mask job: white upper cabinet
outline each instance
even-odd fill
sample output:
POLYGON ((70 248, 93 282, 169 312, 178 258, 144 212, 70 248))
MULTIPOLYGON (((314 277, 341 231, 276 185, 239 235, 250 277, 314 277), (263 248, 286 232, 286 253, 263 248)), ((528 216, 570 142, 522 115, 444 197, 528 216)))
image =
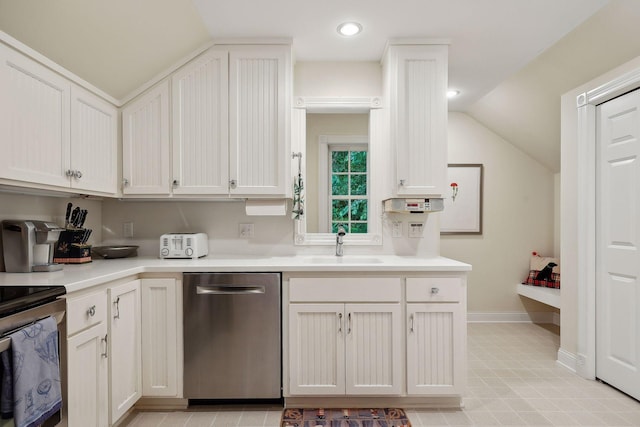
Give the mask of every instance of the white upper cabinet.
POLYGON ((290 102, 290 46, 238 46, 230 49, 229 99, 230 171, 230 192, 235 195, 284 196, 289 189, 287 178, 289 176, 290 162, 288 137, 290 102))
POLYGON ((224 45, 214 46, 173 73, 170 78, 171 88, 169 97, 161 86, 129 104, 123 111, 123 194, 128 195, 169 194, 174 196, 255 197, 286 197, 289 193, 290 147, 289 138, 291 82, 291 45, 224 45), (166 101, 170 102, 172 130, 170 136, 165 127, 166 101), (165 147, 170 156, 165 160, 165 147))
POLYGON ((80 190, 104 192, 113 194, 117 192, 117 128, 118 112, 115 107, 80 87, 72 86, 71 95, 71 147, 70 156, 71 171, 70 175, 72 188, 80 190))
POLYGON ((428 44, 398 44, 391 42, 388 47, 384 61, 385 81, 390 117, 390 141, 394 160, 394 181, 390 192, 392 196, 402 197, 409 196, 422 197, 444 195, 446 188, 447 149, 447 118, 448 46, 428 44))
POLYGON ((123 194, 145 194, 168 195, 171 187, 170 160, 169 109, 169 82, 165 80, 137 99, 128 104, 122 111, 123 145, 123 171, 122 190, 123 194))
POLYGON ((174 184, 173 193, 178 194, 229 194, 228 91, 228 51, 213 48, 174 74, 172 78, 173 134, 173 176, 174 184))
POLYGON ((116 190, 117 168, 117 109, 100 98, 74 85, 68 80, 53 71, 10 48, 0 44, 0 110, 0 148, 3 154, 0 159, 0 178, 13 181, 18 185, 37 184, 48 187, 57 187, 78 192, 115 194, 116 190))

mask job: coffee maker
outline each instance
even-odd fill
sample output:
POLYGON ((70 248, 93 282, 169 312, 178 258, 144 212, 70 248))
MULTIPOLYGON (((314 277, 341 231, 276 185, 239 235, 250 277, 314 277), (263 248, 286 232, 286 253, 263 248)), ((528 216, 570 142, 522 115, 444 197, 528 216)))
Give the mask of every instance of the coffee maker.
POLYGON ((51 222, 34 220, 2 220, 2 238, 5 269, 7 273, 18 272, 47 272, 61 270, 64 265, 53 262, 54 246, 58 240, 60 232, 64 230, 56 224, 51 222))

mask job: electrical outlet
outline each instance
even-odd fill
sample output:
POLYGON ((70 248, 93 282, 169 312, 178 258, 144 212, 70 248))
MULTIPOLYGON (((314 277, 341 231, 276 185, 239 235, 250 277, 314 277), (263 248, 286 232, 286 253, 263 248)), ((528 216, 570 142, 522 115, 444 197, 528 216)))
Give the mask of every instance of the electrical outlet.
POLYGON ((127 222, 123 223, 123 236, 126 238, 133 238, 134 234, 133 227, 133 222, 127 222))
POLYGON ((408 236, 412 238, 420 238, 424 235, 423 234, 424 223, 412 222, 410 224, 409 222, 409 227, 408 236))
POLYGON ((402 237, 403 233, 403 222, 401 221, 393 221, 392 224, 392 237, 394 238, 398 238, 402 237))
POLYGON ((250 238, 254 237, 254 224, 250 223, 246 223, 242 224, 239 224, 239 236, 242 238, 250 238))

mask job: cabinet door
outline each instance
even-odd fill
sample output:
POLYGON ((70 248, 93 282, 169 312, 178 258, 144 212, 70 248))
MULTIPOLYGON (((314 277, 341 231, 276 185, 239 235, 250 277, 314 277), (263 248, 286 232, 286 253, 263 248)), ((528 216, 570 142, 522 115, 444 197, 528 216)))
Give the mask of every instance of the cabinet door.
POLYGON ((67 369, 68 389, 68 401, 66 405, 69 426, 95 426, 100 427, 108 425, 108 381, 107 377, 108 365, 107 324, 102 322, 68 339, 67 343, 68 349, 68 365, 67 369))
POLYGON ((74 173, 71 178, 71 186, 75 189, 115 194, 117 190, 117 125, 118 113, 116 108, 107 102, 79 87, 73 85, 71 93, 71 169, 74 173))
POLYGON ((141 396, 142 385, 141 370, 141 329, 140 306, 140 280, 135 280, 128 283, 109 289, 109 300, 110 338, 109 342, 110 352, 110 380, 111 408, 110 419, 112 424, 119 420, 136 402, 141 396))
POLYGON ((290 122, 289 118, 290 46, 237 46, 230 50, 229 100, 230 172, 230 191, 232 195, 284 196, 288 190, 287 178, 290 170, 289 135, 288 127, 290 122))
POLYGON ((69 152, 70 136, 69 132, 70 114, 69 109, 70 83, 59 75, 6 46, 0 44, 0 112, 2 116, 0 126, 0 178, 65 187, 69 187, 69 178, 65 175, 69 168, 69 152))
POLYGON ((179 299, 178 284, 175 279, 141 279, 142 297, 142 329, 144 333, 142 337, 142 362, 143 384, 143 397, 159 397, 163 396, 178 397, 182 396, 181 383, 181 377, 182 367, 179 358, 179 351, 182 347, 179 324, 181 303, 179 299))
POLYGON ((173 179, 175 183, 172 191, 176 194, 228 194, 229 189, 228 122, 228 50, 210 50, 176 73, 172 79, 173 135, 173 179))
POLYGON ((396 157, 396 178, 394 186, 395 194, 399 196, 423 196, 444 194, 446 183, 447 151, 447 62, 448 50, 447 46, 425 45, 427 46, 393 46, 389 48, 392 85, 391 100, 391 135, 396 157))
POLYGON ((345 393, 344 338, 345 329, 344 304, 291 304, 289 308, 289 344, 290 394, 295 395, 341 395, 345 393))
POLYGON ((400 394, 402 385, 401 370, 404 352, 401 346, 401 311, 400 304, 346 304, 345 308, 346 318, 346 343, 345 347, 346 369, 346 393, 363 395, 370 394, 400 394))
POLYGON ((454 394, 461 395, 465 386, 464 381, 466 368, 465 363, 465 346, 466 329, 464 323, 463 305, 459 303, 440 303, 424 304, 412 303, 407 305, 407 388, 409 394, 418 395, 441 395, 454 394))
POLYGON ((128 104, 122 111, 123 141, 123 175, 122 190, 124 195, 159 194, 169 194, 171 181, 170 172, 169 105, 169 81, 163 81, 141 97, 128 104))

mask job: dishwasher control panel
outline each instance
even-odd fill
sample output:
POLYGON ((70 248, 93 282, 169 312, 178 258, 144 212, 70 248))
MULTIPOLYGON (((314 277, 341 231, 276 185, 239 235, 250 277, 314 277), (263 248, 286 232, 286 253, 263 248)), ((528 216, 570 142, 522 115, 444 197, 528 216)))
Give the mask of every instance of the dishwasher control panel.
POLYGON ((167 258, 174 259, 178 258, 187 259, 195 259, 208 255, 208 236, 204 233, 169 233, 163 234, 160 238, 160 248, 159 255, 161 259, 167 258))

